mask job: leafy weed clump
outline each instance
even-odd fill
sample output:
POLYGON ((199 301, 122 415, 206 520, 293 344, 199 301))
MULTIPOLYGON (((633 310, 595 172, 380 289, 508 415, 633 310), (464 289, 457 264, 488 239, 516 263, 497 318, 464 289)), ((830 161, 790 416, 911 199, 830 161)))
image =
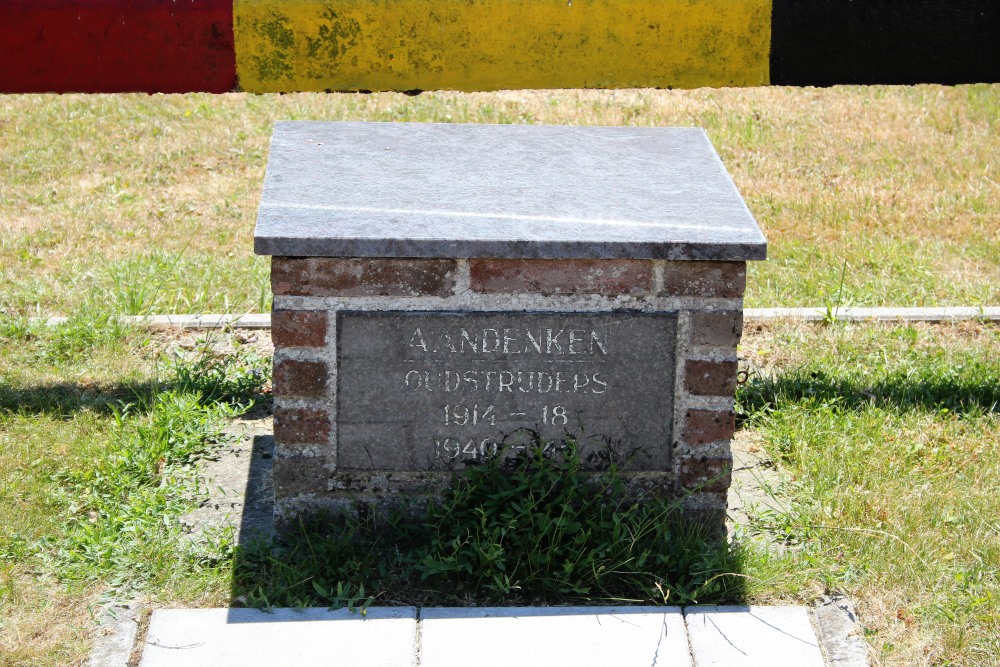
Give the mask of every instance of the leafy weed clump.
POLYGON ((497 458, 460 476, 443 501, 430 507, 424 525, 427 541, 417 551, 417 567, 423 580, 453 587, 469 595, 484 595, 499 602, 513 598, 528 601, 602 600, 641 603, 686 603, 712 598, 725 599, 737 593, 739 578, 731 576, 737 568, 735 554, 714 539, 705 526, 683 521, 676 500, 652 497, 634 500, 616 469, 596 477, 583 471, 576 448, 570 443, 562 455, 548 456, 540 448, 530 449, 513 459, 497 458))
POLYGON ((155 578, 171 560, 178 546, 179 527, 176 519, 188 508, 187 496, 196 488, 197 480, 191 476, 190 465, 213 443, 219 440, 234 409, 224 404, 202 404, 196 394, 171 391, 155 396, 145 416, 132 404, 115 412, 116 426, 102 458, 90 469, 57 473, 68 514, 64 533, 49 553, 60 578, 67 580, 85 580, 111 575, 112 586, 130 587, 155 578))
POLYGON ((188 355, 177 354, 166 362, 165 368, 177 390, 197 395, 202 404, 222 403, 241 406, 247 410, 254 406, 261 397, 261 392, 269 377, 270 359, 265 359, 251 347, 238 349, 237 353, 220 353, 214 347, 216 342, 211 336, 199 341, 197 347, 188 355))
POLYGON ((236 571, 236 597, 257 606, 388 604, 667 604, 734 602, 742 599, 741 551, 728 546, 703 525, 683 520, 676 501, 654 497, 631 500, 624 481, 615 468, 600 474, 585 472, 572 442, 560 455, 545 455, 540 446, 515 456, 499 456, 459 474, 440 500, 419 511, 404 509, 383 522, 364 512, 336 517, 311 517, 277 541, 243 553, 236 571))
POLYGON ((64 468, 52 473, 54 506, 63 508, 66 517, 59 533, 43 539, 34 547, 37 555, 61 581, 102 582, 111 592, 140 590, 172 578, 202 562, 207 548, 216 562, 231 545, 224 537, 220 543, 200 546, 186 536, 179 517, 189 510, 202 482, 193 464, 226 438, 226 426, 258 397, 268 379, 267 364, 250 350, 211 357, 202 353, 193 358, 168 362, 166 380, 145 393, 135 395, 133 400, 108 406, 113 423, 98 455, 90 466, 64 468))
POLYGON ((99 347, 112 347, 123 343, 129 332, 129 326, 113 315, 98 308, 87 307, 53 328, 51 334, 42 338, 42 359, 46 362, 55 364, 80 361, 99 347))

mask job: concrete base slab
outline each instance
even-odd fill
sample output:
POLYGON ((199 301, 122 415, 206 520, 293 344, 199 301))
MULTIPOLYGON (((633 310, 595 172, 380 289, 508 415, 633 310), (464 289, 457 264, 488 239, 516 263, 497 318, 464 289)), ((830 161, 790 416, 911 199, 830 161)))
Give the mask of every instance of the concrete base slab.
POLYGON ((267 418, 240 420, 230 426, 231 440, 226 441, 208 456, 198 462, 199 472, 204 481, 199 490, 199 495, 192 498, 198 507, 180 517, 180 521, 191 528, 189 535, 196 539, 207 531, 232 528, 234 541, 244 546, 256 539, 269 539, 273 532, 274 496, 271 472, 274 447, 271 420, 267 418))
POLYGON ((339 667, 409 667, 415 663, 416 609, 412 607, 369 609, 366 616, 348 610, 306 609, 278 609, 268 612, 251 609, 154 610, 139 667, 244 667, 248 665, 311 665, 335 664, 339 667))
POLYGON ((96 633, 96 639, 87 663, 87 667, 125 667, 131 657, 138 633, 142 611, 139 605, 134 602, 126 605, 116 605, 106 609, 100 618, 96 633))
POLYGON ((836 595, 824 599, 812 608, 813 618, 819 640, 823 648, 827 663, 831 667, 867 667, 867 646, 858 623, 853 605, 849 599, 841 595, 836 595))
POLYGON ((430 608, 421 611, 421 665, 428 667, 507 667, 511 665, 533 665, 585 667, 669 665, 673 667, 685 667, 691 665, 682 611, 675 607, 613 607, 595 608, 577 607, 573 608, 430 608))
MULTIPOLYGON (((752 531, 754 520, 764 512, 771 511, 782 513, 787 511, 787 499, 782 492, 784 481, 774 465, 768 458, 758 434, 745 430, 739 430, 734 435, 731 442, 733 461, 732 481, 727 498, 727 531, 731 539, 747 540, 756 534, 752 531)), ((783 547, 769 539, 756 539, 762 548, 775 550, 783 547)))
POLYGON ((695 667, 824 667, 824 660, 806 609, 802 607, 782 607, 705 606, 686 608, 685 616, 695 667))
POLYGON ((769 308, 745 309, 744 316, 746 321, 791 320, 822 321, 832 320, 843 321, 925 322, 942 322, 962 320, 1000 321, 1000 306, 985 307, 915 307, 911 308, 899 307, 875 308, 853 307, 835 308, 829 311, 825 308, 769 308))

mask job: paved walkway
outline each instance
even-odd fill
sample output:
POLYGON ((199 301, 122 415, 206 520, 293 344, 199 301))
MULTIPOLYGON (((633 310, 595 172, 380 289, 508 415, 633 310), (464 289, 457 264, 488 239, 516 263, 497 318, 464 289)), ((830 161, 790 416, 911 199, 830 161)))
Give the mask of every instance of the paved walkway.
POLYGON ((864 666, 864 661, 851 661, 834 654, 817 637, 809 611, 804 607, 703 607, 505 608, 370 608, 365 616, 347 610, 307 609, 276 609, 269 613, 251 609, 154 610, 142 650, 141 667, 245 667, 251 665, 334 665, 338 667, 475 667, 542 666, 648 667, 658 665, 673 667, 822 667, 826 665, 864 666))

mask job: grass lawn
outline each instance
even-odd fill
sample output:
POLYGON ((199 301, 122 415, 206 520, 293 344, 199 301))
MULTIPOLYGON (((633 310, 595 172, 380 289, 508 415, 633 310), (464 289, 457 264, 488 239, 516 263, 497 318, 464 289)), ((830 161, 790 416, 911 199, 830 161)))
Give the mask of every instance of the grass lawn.
POLYGON ((0 656, 2 665, 81 665, 91 643, 92 615, 102 604, 146 590, 156 598, 190 604, 219 604, 227 602, 233 546, 231 534, 211 534, 190 540, 179 520, 205 485, 192 464, 223 440, 229 421, 257 398, 268 379, 270 362, 235 336, 211 337, 202 342, 179 344, 174 333, 152 336, 147 332, 125 329, 111 319, 74 319, 62 327, 34 329, 9 320, 0 322, 0 656))
MULTIPOLYGON (((783 482, 774 491, 788 511, 751 508, 732 554, 704 567, 740 574, 741 585, 715 590, 701 580, 675 581, 671 600, 806 601, 825 591, 843 591, 855 599, 877 665, 1000 665, 1000 500, 1000 329, 990 324, 935 325, 770 325, 748 329, 741 353, 753 374, 739 392, 742 437, 752 440, 773 460, 783 482)), ((454 600, 458 577, 447 560, 434 561, 447 583, 414 575, 420 570, 383 559, 368 545, 359 550, 327 529, 314 530, 310 547, 274 560, 262 551, 238 552, 227 532, 189 539, 179 521, 200 481, 190 463, 211 450, 235 408, 257 397, 266 379, 267 349, 241 343, 240 334, 220 334, 200 344, 190 335, 122 329, 111 322, 91 321, 44 331, 6 321, 0 351, 0 651, 9 665, 77 665, 89 650, 92 611, 104 601, 136 595, 160 604, 225 605, 239 597, 251 603, 320 605, 454 600)), ((488 582, 471 582, 493 601, 523 599, 488 582)), ((554 599, 601 599, 599 594, 569 592, 554 599)), ((479 552, 460 551, 445 556, 482 557, 479 552)))
POLYGON ((877 665, 1000 665, 1000 329, 994 325, 958 324, 935 326, 877 325, 759 326, 747 333, 742 354, 754 373, 737 394, 745 431, 762 446, 786 479, 787 512, 752 512, 746 536, 759 532, 777 548, 748 571, 755 577, 753 589, 765 599, 780 595, 801 596, 825 590, 845 591, 855 599, 877 665))
POLYGON ((706 129, 770 241, 770 261, 750 266, 747 306, 847 306, 996 305, 1000 299, 1000 186, 996 157, 1000 152, 1000 85, 956 86, 719 89, 687 91, 525 91, 475 94, 425 93, 415 97, 397 94, 6 96, 0 98, 0 309, 17 314, 65 315, 96 301, 124 314, 191 312, 260 312, 268 309, 267 259, 252 256, 252 231, 273 120, 284 119, 699 126, 706 129))
MULTIPOLYGON (((203 482, 193 464, 224 439, 225 426, 266 388, 270 349, 233 331, 208 337, 126 328, 111 314, 267 311, 267 260, 251 255, 252 230, 272 121, 290 118, 463 122, 692 125, 705 127, 770 240, 770 261, 750 265, 746 306, 1000 305, 1000 85, 669 91, 550 91, 477 94, 220 96, 3 96, 0 104, 0 664, 81 665, 90 647, 93 611, 109 600, 138 596, 159 604, 218 605, 235 601, 316 604, 363 601, 384 604, 434 598, 434 576, 419 581, 327 535, 322 545, 342 567, 320 573, 306 559, 285 570, 265 553, 240 551, 226 532, 190 537, 179 520, 203 482), (47 329, 29 323, 33 314, 72 316, 68 323, 47 329)), ((877 665, 1000 665, 1000 328, 982 323, 929 326, 838 324, 749 326, 741 352, 751 378, 738 392, 742 434, 773 462, 783 483, 774 489, 787 511, 751 508, 733 552, 705 566, 739 574, 740 586, 713 588, 703 580, 674 582, 673 600, 805 601, 827 590, 854 597, 877 665)), ((446 576, 454 561, 429 559, 446 576)), ((502 595, 506 582, 493 581, 490 595, 502 595)))

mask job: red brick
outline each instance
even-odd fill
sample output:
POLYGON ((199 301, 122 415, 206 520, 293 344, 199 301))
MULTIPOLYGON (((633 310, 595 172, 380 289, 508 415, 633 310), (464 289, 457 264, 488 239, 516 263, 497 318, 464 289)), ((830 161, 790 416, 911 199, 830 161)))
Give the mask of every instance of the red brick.
POLYGON ((272 341, 276 347, 321 347, 325 345, 327 340, 327 311, 294 311, 280 310, 272 312, 271 323, 272 341))
POLYGON ((274 295, 312 296, 446 296, 452 293, 455 283, 457 261, 448 259, 423 259, 395 258, 381 259, 308 257, 272 257, 271 282, 274 295))
POLYGON ((712 396, 733 396, 736 388, 738 365, 736 360, 715 361, 701 360, 687 360, 685 364, 685 389, 692 394, 712 396))
POLYGON ((328 412, 322 409, 296 408, 276 408, 274 412, 274 434, 277 444, 324 444, 329 441, 331 430, 331 422, 328 412))
POLYGON ((690 338, 692 345, 709 345, 735 348, 740 341, 743 325, 743 311, 696 311, 691 314, 690 338))
POLYGON ((688 490, 696 490, 708 492, 718 492, 727 490, 731 484, 732 470, 732 456, 726 456, 716 457, 703 456, 687 458, 682 464, 679 479, 681 487, 688 490))
POLYGON ((682 441, 692 445, 704 444, 716 441, 727 440, 731 437, 735 429, 735 414, 731 411, 719 411, 690 409, 686 414, 686 422, 682 441))
POLYGON ((274 370, 272 382, 273 392, 275 396, 321 396, 325 393, 327 378, 327 368, 325 362, 291 360, 286 358, 274 361, 274 370))
POLYGON ((661 295, 676 296, 697 296, 735 298, 742 296, 746 285, 746 273, 745 262, 669 261, 664 264, 664 282, 661 295))
POLYGON ((556 260, 540 259, 528 260, 492 259, 475 259, 470 262, 472 290, 477 292, 496 293, 594 294, 649 294, 652 290, 653 275, 651 262, 640 260, 588 260, 578 259, 556 260))

